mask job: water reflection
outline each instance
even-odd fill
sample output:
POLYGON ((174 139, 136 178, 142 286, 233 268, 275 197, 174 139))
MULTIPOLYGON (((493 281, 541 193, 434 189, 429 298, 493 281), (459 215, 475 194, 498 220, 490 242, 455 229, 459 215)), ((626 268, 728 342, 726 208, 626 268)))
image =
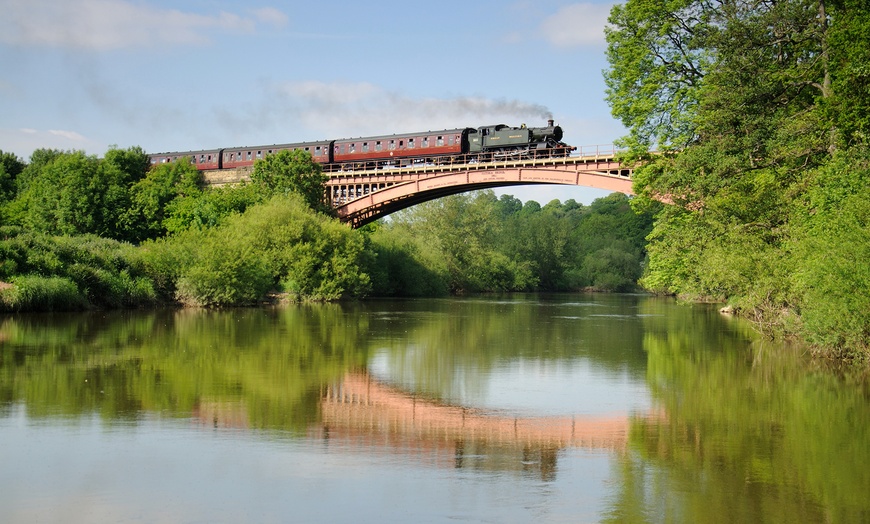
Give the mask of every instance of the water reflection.
POLYGON ((542 480, 554 480, 556 471, 557 451, 567 447, 619 451, 625 448, 630 420, 626 415, 603 417, 545 417, 527 418, 501 416, 478 409, 449 405, 420 398, 381 383, 365 373, 348 373, 337 386, 328 388, 321 402, 322 426, 318 431, 321 439, 370 448, 384 447, 394 453, 417 458, 424 457, 440 466, 494 470, 538 471, 542 480))
MULTIPOLYGON (((63 474, 85 485, 105 477, 105 488, 89 498, 115 496, 137 501, 144 482, 154 493, 172 492, 203 507, 178 502, 174 510, 201 521, 225 514, 247 521, 226 492, 212 497, 187 486, 216 487, 209 473, 233 465, 233 479, 257 491, 279 490, 289 506, 322 520, 326 496, 358 500, 387 489, 425 491, 427 499, 392 500, 400 517, 419 507, 446 518, 636 522, 695 522, 870 521, 870 446, 870 389, 866 378, 825 368, 784 347, 758 340, 746 324, 721 317, 712 307, 678 306, 671 301, 641 296, 561 296, 392 301, 225 311, 173 311, 62 315, 14 315, 0 319, 0 442, 0 520, 9 515, 4 507, 32 517, 44 501, 73 499, 53 482, 58 462, 74 462, 63 474), (117 455, 114 471, 160 459, 169 448, 176 452, 163 468, 184 469, 183 482, 144 472, 130 479, 88 469, 108 451, 117 455), (312 494, 311 477, 346 489, 312 494), (446 516, 438 511, 458 500, 465 501, 446 516), (282 457, 281 468, 267 466, 282 457)), ((131 514, 161 520, 134 502, 135 511, 111 520, 129 520, 131 514)), ((337 515, 351 521, 355 512, 337 515)))
POLYGON ((870 398, 866 376, 835 373, 808 360, 801 349, 758 340, 746 345, 731 334, 747 329, 739 323, 724 326, 717 314, 699 307, 671 310, 667 316, 651 315, 646 321, 645 347, 649 355, 647 380, 657 404, 663 408, 664 417, 637 419, 632 422, 630 453, 621 457, 617 472, 620 489, 609 515, 609 521, 756 522, 870 522, 870 471, 870 398))
POLYGON ((30 418, 97 413, 108 423, 137 419, 148 413, 185 418, 208 409, 208 405, 243 404, 249 427, 304 433, 312 419, 316 419, 321 385, 340 378, 349 369, 366 364, 364 336, 367 331, 364 317, 347 318, 346 312, 334 304, 280 309, 257 309, 226 312, 200 311, 123 312, 106 314, 64 315, 25 315, 5 318, 0 328, 4 351, 0 352, 0 405, 7 407, 22 401, 30 418))

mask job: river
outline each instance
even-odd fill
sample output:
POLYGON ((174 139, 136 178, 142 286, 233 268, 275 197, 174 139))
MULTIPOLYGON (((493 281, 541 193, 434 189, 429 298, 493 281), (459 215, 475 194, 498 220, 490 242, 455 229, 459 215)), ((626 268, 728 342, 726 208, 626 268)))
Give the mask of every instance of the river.
POLYGON ((868 376, 810 359, 803 349, 759 339, 745 322, 721 315, 712 305, 679 305, 670 299, 641 295, 520 295, 287 306, 223 311, 174 310, 4 316, 0 320, 0 522, 135 523, 584 522, 870 522, 870 389, 868 376))

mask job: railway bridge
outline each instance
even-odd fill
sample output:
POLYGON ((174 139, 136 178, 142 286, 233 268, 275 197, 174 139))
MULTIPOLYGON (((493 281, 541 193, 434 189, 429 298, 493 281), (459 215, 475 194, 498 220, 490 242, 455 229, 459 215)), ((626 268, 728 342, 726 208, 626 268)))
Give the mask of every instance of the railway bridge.
MULTIPOLYGON (((334 166, 335 170, 327 171, 327 197, 342 221, 356 228, 400 210, 427 201, 472 190, 520 185, 541 184, 576 185, 632 194, 631 169, 617 162, 615 148, 611 146, 583 146, 568 156, 551 156, 548 150, 525 158, 501 159, 482 163, 469 156, 436 157, 402 166, 370 168, 366 166, 334 166)), ((206 181, 216 185, 237 182, 248 178, 246 170, 206 172, 206 181)))

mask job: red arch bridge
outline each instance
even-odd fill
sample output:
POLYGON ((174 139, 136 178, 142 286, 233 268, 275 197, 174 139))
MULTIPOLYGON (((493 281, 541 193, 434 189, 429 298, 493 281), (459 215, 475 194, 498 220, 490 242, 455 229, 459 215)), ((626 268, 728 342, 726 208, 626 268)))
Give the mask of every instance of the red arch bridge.
MULTIPOLYGON (((472 190, 519 185, 542 184, 576 185, 632 194, 631 169, 620 164, 616 159, 616 150, 611 146, 585 146, 569 156, 534 155, 528 158, 498 160, 490 162, 480 162, 461 156, 424 159, 409 166, 390 168, 340 170, 327 172, 327 197, 342 221, 356 228, 400 210, 427 201, 472 190)), ((242 169, 206 172, 206 181, 215 185, 238 182, 249 177, 249 170, 242 169)))

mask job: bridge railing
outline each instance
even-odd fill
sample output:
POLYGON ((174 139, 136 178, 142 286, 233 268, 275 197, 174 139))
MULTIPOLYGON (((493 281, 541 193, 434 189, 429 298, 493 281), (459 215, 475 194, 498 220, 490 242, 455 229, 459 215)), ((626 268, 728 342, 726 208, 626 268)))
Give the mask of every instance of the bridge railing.
POLYGON ((593 145, 577 146, 571 156, 607 158, 613 158, 623 150, 612 144, 605 145, 593 145))

